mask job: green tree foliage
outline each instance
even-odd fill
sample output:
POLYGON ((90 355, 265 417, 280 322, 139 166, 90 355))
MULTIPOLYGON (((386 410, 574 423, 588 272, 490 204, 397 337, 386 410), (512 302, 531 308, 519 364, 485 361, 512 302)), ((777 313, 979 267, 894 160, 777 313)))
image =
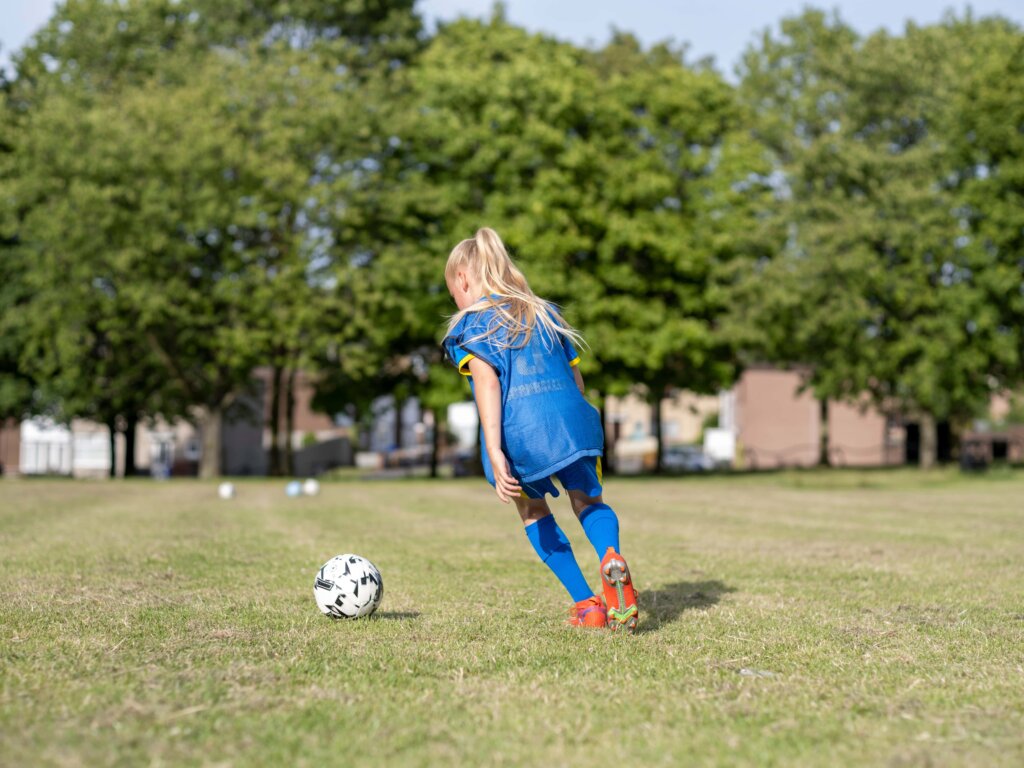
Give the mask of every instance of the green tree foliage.
MULTIPOLYGON (((19 419, 33 410, 34 394, 38 388, 34 378, 20 365, 22 338, 18 321, 21 309, 31 296, 23 278, 26 271, 27 260, 25 252, 14 232, 15 213, 11 205, 0 205, 0 423, 9 418, 19 419)), ((10 85, 0 77, 0 200, 9 189, 14 175, 15 159, 14 122, 8 108, 10 85)))
POLYGON ((190 9, 188 20, 201 29, 206 44, 236 48, 253 44, 266 48, 282 43, 290 48, 314 51, 334 65, 362 71, 371 70, 382 63, 390 67, 409 60, 421 46, 422 22, 414 7, 414 0, 345 0, 341 2, 325 2, 318 0, 189 0, 184 3, 190 9))
POLYGON ((19 73, 9 111, 19 158, 7 231, 38 255, 33 267, 37 280, 34 349, 47 352, 31 359, 57 387, 69 414, 96 417, 95 408, 123 408, 108 392, 148 398, 147 412, 172 417, 188 413, 201 425, 204 441, 202 475, 217 473, 220 460, 219 427, 223 412, 248 385, 253 366, 264 362, 286 372, 288 402, 297 368, 311 368, 346 324, 344 296, 324 274, 323 185, 344 172, 347 153, 360 151, 348 129, 360 78, 377 67, 389 70, 418 46, 419 23, 409 3, 296 4, 73 0, 64 6, 17 59, 19 73), (136 374, 155 360, 164 385, 136 387, 136 374), (120 372, 118 383, 88 367, 107 358, 105 373, 120 372))
POLYGON ((880 32, 862 40, 838 18, 807 10, 802 16, 785 20, 778 35, 767 34, 744 58, 741 91, 747 103, 758 112, 760 136, 774 152, 784 176, 783 199, 776 212, 790 227, 787 248, 753 275, 750 292, 740 304, 751 347, 774 360, 812 364, 810 382, 819 396, 855 400, 867 392, 882 409, 918 418, 922 426, 922 464, 934 462, 936 419, 965 419, 991 394, 990 372, 1005 358, 1002 344, 985 318, 991 311, 980 285, 985 278, 969 267, 956 213, 957 202, 948 180, 957 169, 950 148, 960 127, 951 106, 962 73, 969 64, 967 51, 985 46, 986 25, 953 18, 929 28, 908 27, 902 38, 880 32))
POLYGON ((960 173, 956 175, 964 266, 983 297, 972 321, 972 335, 995 349, 988 373, 1007 391, 1019 390, 1024 381, 1024 34, 1020 28, 998 19, 979 23, 979 42, 970 48, 970 62, 954 102, 957 123, 950 131, 960 173))
POLYGON ((29 298, 26 285, 22 277, 24 272, 22 255, 16 251, 17 244, 4 237, 0 242, 0 422, 10 419, 20 419, 39 407, 35 397, 39 387, 34 377, 21 364, 23 335, 19 323, 19 314, 29 298))
POLYGON ((662 45, 644 53, 631 37, 619 35, 598 55, 595 63, 610 106, 619 103, 619 123, 603 153, 606 162, 595 182, 602 191, 589 222, 594 253, 569 271, 573 280, 586 271, 589 292, 581 308, 586 326, 596 329, 591 338, 611 368, 604 387, 615 391, 634 381, 646 384, 658 438, 657 468, 660 472, 662 448, 660 404, 675 387, 708 394, 732 383, 736 373, 736 349, 723 324, 731 309, 733 288, 742 264, 772 253, 770 166, 764 149, 752 139, 748 116, 736 100, 733 90, 710 68, 686 66, 680 53, 662 45))
MULTIPOLYGON (((3 318, 6 358, 14 369, 4 382, 31 386, 31 397, 22 405, 23 413, 44 411, 64 421, 83 416, 109 426, 112 449, 116 429, 124 429, 127 437, 126 473, 134 472, 134 427, 139 419, 167 406, 168 387, 161 387, 156 362, 125 315, 110 276, 114 266, 102 257, 107 246, 101 227, 79 216, 78 204, 87 199, 94 207, 107 190, 61 173, 70 150, 82 153, 74 161, 81 168, 89 162, 88 139, 78 144, 67 139, 78 128, 74 120, 86 105, 72 88, 60 85, 49 99, 36 101, 31 110, 25 110, 26 83, 17 80, 10 84, 3 114, 10 150, 0 184, 5 200, 2 235, 7 247, 4 268, 12 273, 6 283, 3 318), (85 251, 99 256, 96 260, 78 258, 85 251), (45 248, 46 239, 56 236, 54 249, 45 248)), ((117 172, 115 155, 98 175, 113 179, 117 172)), ((114 208, 104 212, 108 221, 114 208)))
MULTIPOLYGON (((140 345, 148 354, 128 352, 129 359, 158 361, 167 383, 201 425, 204 442, 203 474, 217 473, 220 464, 219 427, 223 411, 247 385, 252 369, 281 344, 290 351, 309 340, 300 335, 311 327, 312 286, 300 261, 304 258, 302 208, 315 172, 306 142, 311 131, 324 130, 315 108, 331 94, 331 79, 298 63, 257 65, 217 54, 197 63, 191 84, 132 89, 82 106, 72 98, 51 98, 29 115, 19 148, 21 198, 27 211, 18 231, 36 254, 34 270, 48 290, 37 295, 40 312, 54 321, 39 328, 60 328, 71 308, 60 305, 85 291, 93 297, 117 297, 108 315, 97 315, 95 303, 83 304, 82 317, 110 317, 124 328, 128 351, 140 345)), ((90 398, 94 380, 77 377, 90 398)), ((162 411, 169 417, 182 411, 173 408, 162 411)), ((88 346, 81 346, 80 354, 91 357, 88 346)), ((62 369, 76 370, 62 359, 62 369)))
POLYGON ((419 47, 422 25, 412 0, 347 0, 340 2, 254 0, 65 0, 26 46, 12 57, 18 74, 19 92, 25 95, 38 89, 44 94, 57 85, 73 83, 80 92, 110 92, 116 88, 147 83, 156 75, 165 81, 182 81, 192 76, 192 61, 211 50, 242 51, 265 56, 282 49, 312 52, 325 67, 361 70, 408 60, 419 47))
MULTIPOLYGON (((538 293, 560 304, 591 344, 582 368, 597 397, 644 385, 654 406, 673 387, 712 392, 735 378, 738 346, 752 358, 812 365, 810 383, 820 397, 856 399, 867 392, 880 407, 922 419, 966 419, 993 390, 1019 388, 1024 368, 1022 249, 1024 50, 1019 29, 1005 21, 950 17, 940 24, 863 38, 838 19, 814 10, 786 20, 747 52, 739 89, 668 43, 645 49, 624 33, 594 51, 515 28, 497 11, 489 22, 455 21, 426 41, 413 2, 277 0, 67 0, 15 60, 16 78, 0 83, 0 414, 21 414, 59 398, 65 416, 84 415, 111 423, 156 414, 197 418, 205 436, 203 474, 217 472, 222 413, 249 385, 254 367, 269 366, 283 402, 300 368, 317 375, 318 402, 330 410, 367 406, 378 395, 419 396, 438 418, 465 385, 442 365, 438 340, 452 306, 441 275, 450 247, 485 224, 500 230, 538 293)), ((287 454, 272 463, 287 472, 287 454)))
POLYGON ((728 383, 733 373, 731 348, 717 330, 718 317, 727 310, 726 287, 733 278, 729 261, 749 255, 767 189, 757 174, 769 171, 761 151, 743 131, 742 113, 725 82, 710 70, 687 67, 678 52, 664 46, 644 52, 632 38, 621 36, 598 54, 518 29, 497 15, 488 23, 462 21, 443 27, 400 83, 400 97, 382 117, 372 168, 341 221, 366 249, 349 265, 357 302, 365 302, 364 316, 377 317, 375 346, 403 355, 434 348, 443 316, 454 311, 443 283, 444 258, 453 245, 486 223, 500 230, 538 293, 564 306, 569 320, 582 328, 596 352, 584 358, 584 370, 604 391, 623 391, 636 382, 646 382, 658 401, 670 384, 704 391, 728 383))

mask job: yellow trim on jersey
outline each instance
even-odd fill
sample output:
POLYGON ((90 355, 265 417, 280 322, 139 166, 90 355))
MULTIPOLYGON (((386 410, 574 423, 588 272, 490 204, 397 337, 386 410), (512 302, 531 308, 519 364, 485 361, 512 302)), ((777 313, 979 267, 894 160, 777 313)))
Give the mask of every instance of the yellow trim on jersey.
POLYGON ((601 457, 596 457, 596 472, 599 483, 603 483, 603 475, 601 457))
POLYGON ((570 362, 570 366, 575 366, 579 364, 580 362, 580 357, 578 356, 570 362))
POLYGON ((467 366, 470 360, 475 359, 476 356, 470 353, 463 358, 459 361, 458 366, 459 373, 463 375, 468 377, 472 375, 467 366))

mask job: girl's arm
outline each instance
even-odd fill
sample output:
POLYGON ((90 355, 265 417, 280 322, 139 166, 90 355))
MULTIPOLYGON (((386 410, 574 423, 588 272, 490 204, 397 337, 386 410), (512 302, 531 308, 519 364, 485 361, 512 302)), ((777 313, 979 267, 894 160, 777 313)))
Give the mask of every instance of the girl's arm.
POLYGON ((495 488, 498 497, 504 504, 521 495, 521 488, 517 480, 511 475, 506 458, 502 450, 501 428, 502 424, 501 388, 499 379, 491 366, 482 360, 474 357, 468 363, 474 386, 474 393, 490 461, 494 472, 495 488))
POLYGON ((581 394, 585 394, 584 381, 578 365, 572 367, 574 374, 575 382, 581 394))

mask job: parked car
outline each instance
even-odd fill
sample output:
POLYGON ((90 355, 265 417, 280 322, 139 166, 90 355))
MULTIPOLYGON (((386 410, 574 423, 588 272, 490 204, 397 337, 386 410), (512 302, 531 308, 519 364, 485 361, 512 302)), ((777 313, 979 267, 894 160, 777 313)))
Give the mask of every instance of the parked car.
POLYGON ((714 460, 699 447, 691 445, 672 445, 665 447, 663 455, 663 464, 664 468, 671 471, 692 472, 702 472, 714 469, 714 460))

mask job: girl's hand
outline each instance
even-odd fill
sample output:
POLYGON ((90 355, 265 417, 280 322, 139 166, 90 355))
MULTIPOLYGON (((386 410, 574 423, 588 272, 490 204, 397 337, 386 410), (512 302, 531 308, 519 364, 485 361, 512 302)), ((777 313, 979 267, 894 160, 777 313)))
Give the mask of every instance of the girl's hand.
POLYGON ((511 475, 506 458, 503 452, 499 451, 489 455, 491 461, 495 482, 495 491, 501 503, 508 503, 521 495, 521 487, 517 479, 511 475))

